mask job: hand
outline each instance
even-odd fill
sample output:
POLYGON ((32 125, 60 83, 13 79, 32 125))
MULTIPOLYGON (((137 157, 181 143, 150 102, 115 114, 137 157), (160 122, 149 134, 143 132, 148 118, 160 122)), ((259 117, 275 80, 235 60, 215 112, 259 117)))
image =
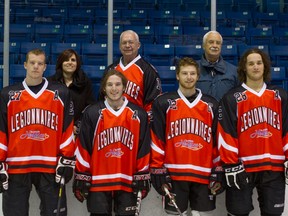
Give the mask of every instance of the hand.
POLYGON ((224 170, 222 166, 218 166, 211 169, 210 180, 208 187, 213 195, 217 195, 221 193, 225 190, 226 184, 225 178, 225 174, 224 170))
POLYGON ((73 191, 74 195, 78 201, 82 202, 86 199, 87 199, 89 192, 89 190, 91 186, 91 175, 87 174, 85 174, 75 173, 75 175, 73 185, 73 191))
POLYGON ((167 185, 171 190, 171 179, 168 173, 166 168, 151 168, 150 171, 151 177, 151 181, 153 186, 158 193, 163 196, 165 195, 165 193, 162 188, 162 187, 164 184, 167 185))
POLYGON ((8 190, 8 181, 9 177, 7 172, 8 168, 8 164, 4 162, 0 162, 0 193, 2 193, 4 191, 8 190))
POLYGON ((76 161, 75 162, 75 157, 68 158, 68 157, 61 156, 58 161, 58 164, 56 168, 56 172, 55 179, 56 183, 60 183, 62 177, 64 177, 65 181, 65 184, 70 181, 73 175, 74 170, 76 161))
POLYGON ((285 170, 286 183, 288 186, 288 162, 287 160, 284 164, 285 170))
POLYGON ((138 191, 141 191, 142 195, 142 199, 143 199, 147 196, 149 191, 150 191, 151 186, 150 185, 150 174, 147 172, 139 172, 135 174, 134 173, 133 178, 132 185, 133 193, 137 196, 138 191))
POLYGON ((240 162, 236 164, 227 164, 223 166, 225 173, 227 185, 230 187, 235 187, 239 189, 239 190, 244 188, 248 186, 249 181, 248 176, 245 170, 244 166, 242 162, 240 162))

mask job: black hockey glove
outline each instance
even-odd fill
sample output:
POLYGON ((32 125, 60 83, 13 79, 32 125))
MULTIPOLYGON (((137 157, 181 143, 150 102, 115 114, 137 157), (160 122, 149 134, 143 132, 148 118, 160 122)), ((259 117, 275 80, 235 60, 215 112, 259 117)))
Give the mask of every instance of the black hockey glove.
POLYGON ((287 160, 284 164, 285 170, 286 183, 288 186, 288 162, 287 160))
POLYGON ((248 186, 249 181, 248 176, 245 170, 244 166, 242 162, 240 162, 236 164, 227 164, 223 166, 225 173, 227 185, 230 187, 235 187, 239 189, 239 190, 244 188, 248 186))
POLYGON ((166 168, 151 168, 150 172, 151 174, 151 180, 152 184, 155 189, 159 194, 164 196, 165 194, 165 193, 162 188, 163 185, 167 185, 170 190, 171 188, 171 179, 168 173, 166 168))
POLYGON ((133 193, 137 196, 138 191, 141 191, 142 195, 142 199, 143 199, 147 196, 149 191, 150 191, 151 186, 150 185, 150 174, 147 172, 139 172, 135 174, 134 173, 133 178, 132 185, 133 193))
POLYGON ((74 195, 78 201, 82 202, 86 199, 87 199, 89 192, 89 190, 91 186, 91 175, 87 174, 75 173, 75 175, 73 185, 73 191, 74 195))
POLYGON ((4 162, 0 162, 0 193, 2 193, 4 191, 8 190, 8 181, 9 177, 7 172, 8 168, 8 164, 4 162))
POLYGON ((210 180, 208 187, 213 195, 217 195, 221 193, 225 190, 226 186, 225 174, 224 170, 222 166, 218 166, 211 169, 210 180))
POLYGON ((60 183, 62 177, 64 177, 65 181, 65 184, 70 181, 73 175, 74 170, 76 162, 75 159, 75 157, 68 158, 63 156, 61 156, 58 161, 58 164, 56 168, 56 172, 55 179, 56 183, 60 183))

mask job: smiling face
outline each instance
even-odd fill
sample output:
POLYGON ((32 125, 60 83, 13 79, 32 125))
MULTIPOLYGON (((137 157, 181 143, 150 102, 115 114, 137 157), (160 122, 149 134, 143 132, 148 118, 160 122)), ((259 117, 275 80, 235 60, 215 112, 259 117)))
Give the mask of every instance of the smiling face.
POLYGON ((178 74, 176 74, 176 77, 179 82, 179 87, 182 93, 186 96, 190 96, 195 93, 195 89, 196 83, 199 78, 199 75, 195 66, 193 65, 185 65, 180 67, 180 70, 178 74))
POLYGON ((122 98, 123 93, 125 89, 121 77, 120 77, 116 75, 111 75, 107 80, 106 84, 104 89, 106 94, 106 98, 108 102, 110 105, 113 104, 121 103, 123 101, 122 98))
POLYGON ((77 60, 75 54, 73 54, 67 61, 63 61, 62 66, 63 73, 70 74, 70 75, 74 73, 76 71, 77 67, 77 60))
POLYGON ((215 32, 210 32, 207 36, 203 44, 203 48, 205 52, 205 56, 208 61, 213 62, 217 61, 218 60, 221 53, 222 42, 222 38, 219 33, 215 32))
POLYGON ((120 38, 120 45, 119 43, 120 50, 123 56, 124 63, 128 64, 130 62, 138 55, 138 51, 140 47, 141 43, 140 45, 139 39, 134 31, 126 31, 124 32, 123 32, 120 38))

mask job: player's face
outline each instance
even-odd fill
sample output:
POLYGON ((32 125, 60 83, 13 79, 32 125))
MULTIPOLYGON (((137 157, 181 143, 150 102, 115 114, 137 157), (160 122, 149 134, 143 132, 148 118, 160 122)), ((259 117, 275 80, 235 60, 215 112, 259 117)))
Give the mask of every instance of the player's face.
POLYGON ((68 61, 64 61, 62 64, 62 68, 64 73, 72 74, 76 71, 77 65, 77 60, 75 54, 73 54, 69 59, 68 61))
POLYGON ((257 53, 253 53, 247 56, 246 69, 247 83, 251 82, 259 81, 263 81, 264 67, 264 63, 263 63, 261 55, 257 53))
POLYGON ((197 73, 196 67, 191 65, 186 65, 188 66, 181 66, 180 69, 179 74, 176 75, 176 77, 179 82, 179 87, 182 92, 184 91, 191 90, 195 89, 196 83, 199 78, 199 76, 197 73))
POLYGON ((123 33, 119 46, 120 46, 120 50, 123 56, 125 62, 126 61, 128 63, 131 61, 138 55, 138 51, 140 47, 140 43, 137 39, 134 33, 126 32, 124 33, 123 33))
POLYGON ((217 61, 221 53, 221 46, 222 48, 221 38, 219 34, 217 33, 211 33, 207 36, 206 41, 207 42, 203 44, 203 48, 205 51, 205 55, 207 59, 207 60, 212 61, 217 61))
POLYGON ((27 62, 24 63, 24 68, 25 68, 27 72, 26 74, 26 78, 34 80, 38 80, 36 79, 42 80, 43 74, 46 68, 45 57, 46 56, 42 54, 36 55, 30 52, 27 62))
POLYGON ((125 89, 121 78, 120 77, 116 75, 111 75, 107 80, 106 87, 105 85, 106 98, 108 102, 114 102, 112 103, 118 102, 122 100, 122 96, 125 89))

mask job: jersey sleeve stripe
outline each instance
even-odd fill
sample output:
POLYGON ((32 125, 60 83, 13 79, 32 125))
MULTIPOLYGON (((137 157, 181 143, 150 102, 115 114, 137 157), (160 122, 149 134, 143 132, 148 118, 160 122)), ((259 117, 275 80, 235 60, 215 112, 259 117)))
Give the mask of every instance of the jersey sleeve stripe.
POLYGON ((121 173, 117 173, 117 174, 104 175, 100 175, 92 176, 92 180, 99 180, 110 179, 121 178, 126 179, 130 181, 132 181, 132 176, 126 175, 121 173))
POLYGON ((7 146, 1 143, 0 144, 0 149, 5 150, 3 151, 7 151, 8 147, 7 149, 7 146))
POLYGON ((63 149, 67 146, 72 142, 73 142, 74 137, 73 132, 70 137, 63 143, 60 145, 60 149, 63 149))
POLYGON ((200 171, 204 172, 209 173, 211 172, 211 168, 207 168, 194 165, 182 164, 165 164, 165 167, 169 168, 178 169, 188 169, 200 171))
POLYGON ((47 161, 56 162, 57 158, 55 157, 46 157, 41 155, 39 156, 35 155, 35 156, 17 157, 9 157, 5 160, 8 161, 18 162, 25 161, 34 161, 32 160, 47 161))
POLYGON ((221 134, 219 134, 218 143, 219 141, 218 146, 219 144, 218 148, 219 147, 218 149, 220 149, 221 145, 222 146, 229 151, 233 152, 237 154, 238 154, 238 148, 236 148, 232 146, 225 142, 221 134))
POLYGON ((77 158, 77 162, 78 162, 85 167, 89 169, 90 169, 90 164, 84 160, 81 154, 80 153, 79 149, 77 148, 75 152, 76 158, 77 158))
POLYGON ((247 157, 242 157, 240 158, 244 161, 252 161, 261 159, 268 158, 275 160, 285 160, 285 156, 283 155, 272 155, 268 153, 260 155, 249 156, 247 157))
POLYGON ((162 155, 166 154, 165 153, 163 150, 158 147, 152 142, 151 147, 152 149, 162 155))

